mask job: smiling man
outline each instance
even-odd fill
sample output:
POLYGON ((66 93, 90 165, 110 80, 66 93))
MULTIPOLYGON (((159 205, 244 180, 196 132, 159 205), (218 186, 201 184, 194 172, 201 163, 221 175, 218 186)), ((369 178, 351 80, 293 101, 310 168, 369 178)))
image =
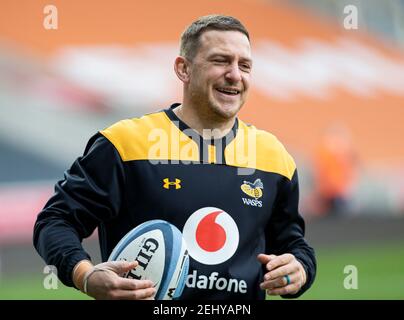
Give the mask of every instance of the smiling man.
POLYGON ((194 129, 202 133, 204 129, 215 129, 219 133, 226 134, 232 127, 238 112, 245 102, 249 88, 250 76, 252 66, 251 51, 248 34, 245 29, 240 26, 236 29, 225 31, 212 29, 212 25, 205 27, 205 31, 199 35, 198 31, 204 27, 204 20, 193 25, 183 34, 180 55, 175 62, 175 70, 178 77, 184 84, 184 94, 183 103, 173 111, 194 129))
POLYGON ((220 15, 209 15, 201 18, 191 24, 182 34, 180 54, 174 61, 175 72, 183 84, 183 100, 164 110, 137 118, 121 121, 91 137, 83 156, 78 158, 65 174, 65 179, 56 184, 55 193, 38 216, 34 231, 34 245, 47 263, 57 266, 60 279, 64 284, 75 287, 97 299, 152 299, 156 292, 151 281, 123 278, 118 276, 138 266, 138 262, 104 262, 95 266, 81 245, 82 239, 88 237, 98 227, 103 262, 107 260, 115 245, 128 231, 147 220, 162 219, 172 223, 182 231, 191 258, 189 273, 181 299, 265 299, 265 293, 290 298, 298 297, 310 287, 315 278, 316 266, 314 251, 304 239, 304 222, 298 211, 299 186, 295 163, 283 146, 272 134, 245 124, 237 116, 247 97, 253 67, 249 33, 236 18, 220 15), (156 149, 158 143, 163 148, 156 149))

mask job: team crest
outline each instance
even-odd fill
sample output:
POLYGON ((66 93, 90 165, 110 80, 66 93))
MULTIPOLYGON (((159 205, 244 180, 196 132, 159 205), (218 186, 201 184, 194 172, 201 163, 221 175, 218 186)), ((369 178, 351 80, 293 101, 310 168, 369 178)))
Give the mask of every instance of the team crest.
POLYGON ((249 182, 247 181, 243 181, 243 183, 241 186, 241 190, 246 194, 253 198, 258 199, 262 197, 263 193, 262 189, 264 188, 261 179, 256 179, 254 183, 249 182))

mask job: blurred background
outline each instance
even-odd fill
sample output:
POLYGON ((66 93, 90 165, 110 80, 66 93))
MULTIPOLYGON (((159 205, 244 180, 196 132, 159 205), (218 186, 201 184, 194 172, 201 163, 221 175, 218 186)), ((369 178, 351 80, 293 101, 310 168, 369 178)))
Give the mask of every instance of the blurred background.
MULTIPOLYGON (((181 84, 173 72, 173 61, 178 52, 179 37, 187 25, 199 16, 215 13, 234 15, 246 25, 252 38, 254 64, 252 92, 239 118, 275 134, 295 157, 299 169, 301 185, 300 211, 306 220, 306 236, 317 252, 318 272, 316 283, 301 299, 404 299, 404 0, 292 0, 286 1, 256 0, 152 1, 122 0, 106 1, 84 0, 24 1, 0 0, 0 299, 82 299, 87 297, 57 282, 57 290, 44 289, 44 263, 32 247, 32 230, 36 216, 52 193, 55 182, 63 177, 63 173, 84 150, 87 140, 96 132, 123 118, 130 118, 161 109, 181 100, 181 84), (357 270, 356 283, 352 273, 346 270, 357 270)), ((100 261, 97 238, 95 234, 84 243, 96 262, 100 261)))

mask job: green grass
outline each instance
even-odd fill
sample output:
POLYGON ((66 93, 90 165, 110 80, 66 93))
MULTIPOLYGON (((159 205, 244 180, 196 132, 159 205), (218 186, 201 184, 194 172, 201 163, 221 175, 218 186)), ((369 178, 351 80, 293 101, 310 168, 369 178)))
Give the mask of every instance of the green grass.
POLYGON ((44 278, 36 276, 25 276, 18 278, 2 279, 0 283, 0 300, 23 300, 27 299, 42 300, 59 299, 57 300, 76 299, 91 299, 74 288, 66 287, 60 282, 58 282, 57 289, 45 289, 43 284, 44 278))
MULTIPOLYGON (((362 247, 356 246, 348 248, 322 249, 316 250, 318 263, 318 270, 316 280, 311 289, 303 295, 300 299, 404 299, 404 243, 362 247), (358 271, 358 289, 352 289, 348 290, 344 288, 344 280, 348 275, 343 273, 346 265, 354 265, 358 271)), ((74 289, 66 287, 59 282, 57 290, 45 290, 43 284, 44 277, 26 275, 19 278, 0 279, 0 299, 88 299, 88 297, 74 289)), ((270 297, 270 299, 280 299, 277 297, 270 297)))
MULTIPOLYGON (((404 299, 404 242, 399 244, 379 245, 371 247, 355 246, 348 248, 324 249, 316 250, 318 264, 317 277, 312 287, 300 299, 339 299, 343 300, 360 299, 375 299, 379 300, 388 299, 404 299), (344 279, 350 274, 344 274, 344 267, 351 264, 357 268, 358 289, 346 289, 344 286, 344 279)), ((279 299, 276 297, 270 297, 269 299, 279 299)))

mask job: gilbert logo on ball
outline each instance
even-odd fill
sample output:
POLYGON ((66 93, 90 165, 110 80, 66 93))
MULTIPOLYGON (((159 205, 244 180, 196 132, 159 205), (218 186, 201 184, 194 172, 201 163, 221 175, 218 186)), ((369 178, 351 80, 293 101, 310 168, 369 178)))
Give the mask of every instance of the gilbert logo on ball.
POLYGON ((134 269, 124 275, 124 277, 135 279, 147 279, 152 281, 155 285, 157 291, 155 297, 156 300, 167 300, 179 298, 183 291, 189 268, 189 257, 185 242, 181 233, 175 226, 163 220, 151 220, 141 224, 126 234, 116 246, 109 257, 108 261, 124 260, 129 261, 138 261, 139 265, 134 269))
POLYGON ((191 257, 201 263, 209 265, 214 265, 219 264, 231 258, 237 249, 239 242, 239 232, 236 223, 230 215, 221 209, 213 207, 205 207, 196 211, 189 217, 184 226, 183 231, 183 236, 187 244, 188 250, 191 257))

